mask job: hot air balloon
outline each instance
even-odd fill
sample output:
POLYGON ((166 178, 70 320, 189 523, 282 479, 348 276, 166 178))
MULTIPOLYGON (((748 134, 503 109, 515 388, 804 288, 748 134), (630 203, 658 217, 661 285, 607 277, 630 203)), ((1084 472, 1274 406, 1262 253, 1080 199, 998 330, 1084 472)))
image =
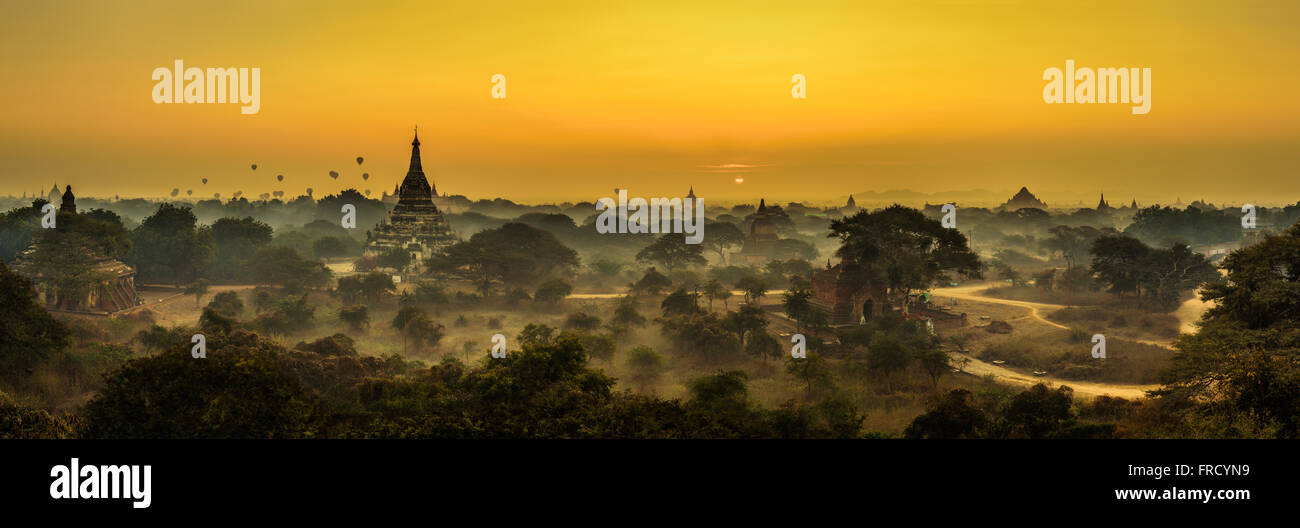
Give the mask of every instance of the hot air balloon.
POLYGON ((173 197, 177 196, 179 194, 179 190, 178 188, 174 188, 171 192, 170 195, 173 197))
POLYGON ((363 173, 362 176, 363 180, 368 180, 369 176, 369 174, 367 173, 363 173))
POLYGON ((206 184, 208 181, 208 179, 206 178, 202 178, 201 182, 206 185, 206 184))
POLYGON ((282 181, 284 180, 284 176, 281 174, 282 175, 277 175, 277 181, 283 182, 282 181))
POLYGON ((257 168, 257 164, 252 164, 251 167, 254 172, 257 168))
POLYGON ((371 192, 371 190, 370 189, 366 189, 364 192, 364 193, 366 196, 370 196, 371 192))
POLYGON ((312 195, 313 191, 313 189, 311 188, 307 188, 306 191, 306 195, 310 197, 312 195))
POLYGON ((214 195, 213 195, 215 199, 220 199, 220 193, 214 193, 214 195))
POLYGON ((232 198, 236 198, 236 199, 242 196, 242 190, 240 191, 236 191, 232 196, 232 198))
POLYGON ((329 174, 331 178, 336 179, 340 176, 339 175, 338 172, 334 171, 330 171, 329 174))
POLYGON ((191 190, 187 190, 186 192, 187 196, 188 196, 192 195, 193 191, 191 190))
POLYGON ((357 164, 360 165, 363 163, 364 159, 363 157, 358 156, 356 159, 357 164))
POLYGON ((263 201, 267 201, 271 196, 270 193, 263 193, 259 195, 259 199, 263 201))

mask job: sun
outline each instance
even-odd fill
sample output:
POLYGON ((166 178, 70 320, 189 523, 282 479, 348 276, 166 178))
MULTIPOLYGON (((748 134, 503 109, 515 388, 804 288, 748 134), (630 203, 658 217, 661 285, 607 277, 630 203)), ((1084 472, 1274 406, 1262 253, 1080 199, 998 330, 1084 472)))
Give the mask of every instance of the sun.
POLYGON ((738 184, 740 184, 744 182, 744 178, 739 176, 738 176, 734 178, 734 182, 738 184))

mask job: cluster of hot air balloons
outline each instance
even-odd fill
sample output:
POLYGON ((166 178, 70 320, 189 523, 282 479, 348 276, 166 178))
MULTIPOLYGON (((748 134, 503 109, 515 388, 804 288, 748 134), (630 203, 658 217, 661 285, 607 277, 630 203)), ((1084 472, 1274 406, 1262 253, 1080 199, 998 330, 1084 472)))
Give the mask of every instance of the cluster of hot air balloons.
MULTIPOLYGON (((264 193, 259 197, 264 200, 272 196, 279 198, 285 196, 285 191, 278 190, 271 193, 264 193)), ((338 180, 340 176, 339 171, 331 170, 327 173, 331 179, 338 180)), ((275 174, 275 180, 282 184, 285 180, 284 174, 275 174)), ((355 160, 358 166, 362 166, 365 160, 363 156, 357 156, 355 160)), ((180 192, 180 188, 174 188, 171 192, 172 197, 178 196, 180 192)), ((232 197, 236 199, 243 195, 243 191, 236 191, 232 197)), ((368 181, 369 177, 369 173, 361 173, 362 180, 368 181)), ((251 162, 250 166, 252 171, 256 171, 259 165, 251 162)), ((209 182, 209 178, 201 178, 201 183, 206 186, 209 182)), ((313 188, 306 188, 306 195, 311 196, 313 192, 313 188)), ((186 196, 193 196, 193 190, 186 190, 186 196)), ((220 200, 220 193, 214 193, 213 197, 220 200)), ((364 194, 368 196, 372 193, 368 188, 364 194)))

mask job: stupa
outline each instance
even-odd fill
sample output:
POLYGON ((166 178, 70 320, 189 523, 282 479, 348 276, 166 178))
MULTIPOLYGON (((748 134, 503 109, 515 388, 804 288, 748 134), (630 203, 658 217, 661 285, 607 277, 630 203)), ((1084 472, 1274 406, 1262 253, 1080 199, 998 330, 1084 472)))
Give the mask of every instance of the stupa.
POLYGON ((410 253, 414 265, 418 268, 424 260, 446 247, 458 241, 442 212, 432 201, 437 192, 423 173, 419 147, 418 131, 412 142, 410 163, 407 174, 395 192, 397 198, 395 208, 372 230, 367 232, 366 255, 376 255, 386 252, 393 248, 402 248, 410 253))

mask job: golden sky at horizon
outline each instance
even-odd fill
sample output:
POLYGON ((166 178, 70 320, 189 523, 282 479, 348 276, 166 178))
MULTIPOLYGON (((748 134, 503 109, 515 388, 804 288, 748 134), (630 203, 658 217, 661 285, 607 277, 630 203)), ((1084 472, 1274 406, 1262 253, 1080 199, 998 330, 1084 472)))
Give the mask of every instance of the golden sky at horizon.
POLYGON ((72 184, 78 195, 163 196, 176 187, 200 195, 315 190, 317 197, 346 187, 387 191, 405 174, 412 125, 420 125, 424 167, 440 192, 526 201, 594 200, 620 186, 639 196, 682 194, 689 185, 706 199, 836 199, 853 192, 907 189, 924 192, 1028 187, 1040 195, 1105 192, 1115 200, 1211 199, 1276 203, 1300 200, 1294 169, 1300 158, 1300 44, 1295 37, 1300 11, 1295 2, 1106 2, 1086 8, 1044 6, 1042 2, 737 3, 701 5, 688 1, 644 4, 540 2, 436 5, 425 2, 315 2, 292 6, 247 3, 97 2, 10 3, 0 24, 5 112, 0 124, 0 194, 46 191, 54 181, 72 184), (250 117, 231 104, 153 104, 151 72, 180 58, 195 67, 257 67, 261 69, 261 112, 250 117), (1080 67, 1150 67, 1153 75, 1151 113, 1133 116, 1127 104, 1046 105, 1042 98, 1044 68, 1063 68, 1067 58, 1080 67), (507 75, 507 99, 491 99, 491 78, 496 72, 507 75), (792 100, 790 77, 806 75, 808 99, 792 100), (746 165, 743 184, 733 183, 733 165, 746 165))

